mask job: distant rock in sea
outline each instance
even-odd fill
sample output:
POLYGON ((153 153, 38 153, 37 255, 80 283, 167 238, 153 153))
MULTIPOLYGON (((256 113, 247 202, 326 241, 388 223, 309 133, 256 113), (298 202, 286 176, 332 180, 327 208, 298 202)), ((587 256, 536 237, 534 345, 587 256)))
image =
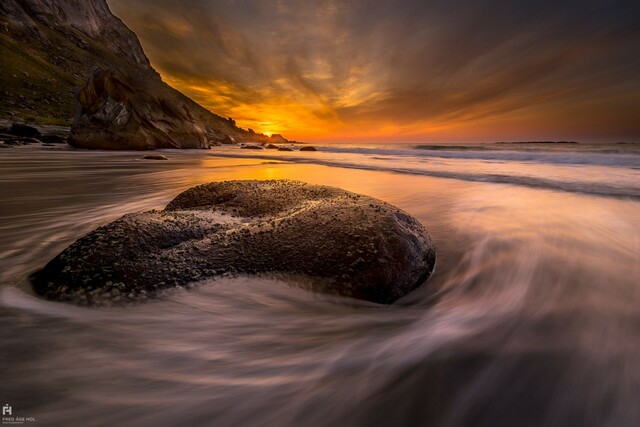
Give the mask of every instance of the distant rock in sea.
POLYGON ((163 210, 129 214, 82 237, 31 277, 36 293, 51 299, 87 305, 99 305, 143 300, 163 289, 191 285, 203 279, 227 275, 247 275, 271 273, 292 278, 292 283, 300 283, 299 276, 307 276, 306 285, 317 291, 389 304, 421 285, 434 270, 435 252, 427 231, 417 220, 399 209, 379 200, 331 187, 308 185, 300 182, 282 181, 238 181, 216 182, 194 187, 180 194, 163 210))
POLYGON ((317 151, 317 149, 315 147, 311 146, 304 146, 300 148, 300 151, 317 151))
POLYGON ((153 154, 151 155, 147 155, 143 157, 143 159, 150 160, 169 160, 169 158, 163 155, 157 154, 153 154))

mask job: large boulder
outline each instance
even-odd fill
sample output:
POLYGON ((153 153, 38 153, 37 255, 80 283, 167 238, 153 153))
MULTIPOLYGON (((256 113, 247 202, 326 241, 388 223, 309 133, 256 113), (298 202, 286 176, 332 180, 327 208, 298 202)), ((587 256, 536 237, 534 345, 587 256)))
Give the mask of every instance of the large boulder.
POLYGON ((165 96, 168 92, 162 89, 162 82, 144 78, 137 78, 135 73, 125 74, 112 69, 97 69, 80 90, 78 94, 79 107, 74 120, 68 140, 69 145, 81 148, 113 149, 122 150, 143 150, 161 148, 208 148, 206 126, 194 117, 186 103, 180 103, 179 98, 165 96))
POLYGON ((301 275, 308 277, 309 286, 315 290, 387 304, 408 293, 427 279, 435 265, 435 253, 428 233, 418 221, 399 209, 377 199, 326 186, 315 186, 293 181, 237 181, 217 182, 198 186, 181 193, 163 210, 129 214, 86 235, 66 249, 32 277, 34 289, 46 298, 91 305, 143 299, 162 289, 190 285, 202 279, 231 274, 253 274, 274 273, 299 283, 301 275))

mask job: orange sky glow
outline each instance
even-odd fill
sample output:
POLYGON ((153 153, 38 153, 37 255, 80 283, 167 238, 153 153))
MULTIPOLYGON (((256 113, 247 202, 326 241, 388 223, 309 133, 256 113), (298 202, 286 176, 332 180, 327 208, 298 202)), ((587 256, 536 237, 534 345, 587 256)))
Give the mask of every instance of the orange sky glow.
POLYGON ((131 2, 110 0, 109 5, 138 35, 149 58, 165 81, 217 114, 235 119, 239 126, 268 134, 279 133, 290 139, 309 141, 439 141, 558 140, 605 141, 636 140, 640 135, 640 82, 637 76, 640 62, 635 52, 640 31, 628 17, 635 6, 630 2, 588 2, 583 11, 551 2, 533 2, 529 5, 498 0, 482 5, 466 0, 425 4, 419 1, 377 2, 374 9, 365 1, 342 2, 329 0, 260 2, 256 1, 188 1, 168 0, 131 2))

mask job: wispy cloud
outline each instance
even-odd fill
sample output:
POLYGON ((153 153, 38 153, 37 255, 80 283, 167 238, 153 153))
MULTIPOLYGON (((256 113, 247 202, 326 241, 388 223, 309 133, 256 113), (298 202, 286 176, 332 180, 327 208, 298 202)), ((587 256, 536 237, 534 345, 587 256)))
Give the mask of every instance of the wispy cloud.
POLYGON ((295 138, 346 138, 363 137, 429 139, 487 139, 532 138, 627 139, 640 137, 640 55, 640 4, 636 1, 539 1, 517 2, 502 0, 475 1, 367 0, 279 0, 271 2, 256 0, 143 0, 135 1, 109 0, 114 12, 137 32, 152 63, 169 82, 218 114, 235 117, 240 124, 260 131, 281 132, 295 138))

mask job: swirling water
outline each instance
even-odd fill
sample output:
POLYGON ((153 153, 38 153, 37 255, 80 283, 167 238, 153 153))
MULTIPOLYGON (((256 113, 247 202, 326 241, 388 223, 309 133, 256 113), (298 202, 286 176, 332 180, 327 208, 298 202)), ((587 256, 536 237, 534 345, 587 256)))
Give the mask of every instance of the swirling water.
POLYGON ((640 161, 636 146, 567 146, 357 147, 333 144, 313 153, 242 150, 232 147, 203 151, 168 151, 169 161, 144 161, 139 153, 93 152, 65 149, 7 149, 0 152, 0 403, 12 405, 14 416, 34 417, 40 425, 192 426, 285 425, 486 425, 490 426, 587 425, 631 426, 640 424, 640 161), (408 211, 428 227, 439 255, 435 274, 426 284, 393 305, 385 306, 314 294, 274 277, 231 278, 205 282, 194 290, 176 290, 161 300, 134 306, 95 309, 45 301, 32 294, 26 277, 83 234, 125 213, 162 207, 182 190, 199 183, 227 179, 276 179, 283 178, 337 186, 383 199, 408 211))

